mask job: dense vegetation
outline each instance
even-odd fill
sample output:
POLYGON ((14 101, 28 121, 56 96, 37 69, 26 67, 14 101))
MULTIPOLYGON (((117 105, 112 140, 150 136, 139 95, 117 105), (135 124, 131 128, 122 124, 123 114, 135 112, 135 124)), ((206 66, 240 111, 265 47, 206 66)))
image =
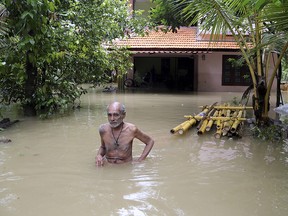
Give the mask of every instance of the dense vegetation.
POLYGON ((60 109, 67 109, 86 91, 79 84, 88 82, 96 85, 106 80, 112 70, 118 71, 118 75, 124 74, 131 65, 128 60, 130 54, 124 50, 112 49, 110 43, 113 39, 126 37, 136 32, 141 32, 146 22, 137 18, 137 11, 132 15, 128 1, 118 0, 29 0, 3 0, 0 7, 0 104, 20 103, 25 115, 50 114, 60 109))

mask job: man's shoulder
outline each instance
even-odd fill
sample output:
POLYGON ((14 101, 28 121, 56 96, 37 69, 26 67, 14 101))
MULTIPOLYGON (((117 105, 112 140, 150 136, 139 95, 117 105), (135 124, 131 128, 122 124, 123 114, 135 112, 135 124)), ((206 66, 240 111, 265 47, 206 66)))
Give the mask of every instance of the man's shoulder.
POLYGON ((126 128, 131 131, 136 131, 137 129, 136 125, 133 125, 135 124, 125 122, 126 128))
POLYGON ((104 123, 106 124, 101 124, 99 127, 99 133, 104 133, 107 129, 109 125, 108 123, 104 123))

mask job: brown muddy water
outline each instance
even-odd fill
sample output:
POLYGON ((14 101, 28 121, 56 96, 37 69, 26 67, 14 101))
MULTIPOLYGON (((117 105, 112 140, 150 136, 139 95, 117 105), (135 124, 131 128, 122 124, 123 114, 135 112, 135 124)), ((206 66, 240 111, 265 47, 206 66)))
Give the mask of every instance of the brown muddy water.
MULTIPOLYGON (((4 131, 0 135, 12 139, 11 143, 0 143, 0 216, 63 216, 138 215, 147 215, 232 216, 283 216, 288 214, 288 144, 278 144, 255 140, 248 135, 241 139, 213 138, 213 131, 199 137, 194 129, 183 135, 170 135, 171 129, 185 120, 184 116, 200 112, 199 106, 232 101, 242 95, 234 93, 192 93, 180 94, 158 93, 106 93, 92 90, 82 98, 82 108, 68 115, 46 120, 35 118, 24 118, 17 116, 21 121, 12 127, 4 131), (106 122, 106 105, 113 101, 121 101, 126 105, 127 113, 126 122, 132 122, 155 139, 155 145, 147 159, 139 164, 108 165, 100 168, 94 166, 94 158, 100 143, 98 128, 101 123, 106 122)), ((141 154, 144 145, 135 140, 133 151, 135 158, 141 154)))

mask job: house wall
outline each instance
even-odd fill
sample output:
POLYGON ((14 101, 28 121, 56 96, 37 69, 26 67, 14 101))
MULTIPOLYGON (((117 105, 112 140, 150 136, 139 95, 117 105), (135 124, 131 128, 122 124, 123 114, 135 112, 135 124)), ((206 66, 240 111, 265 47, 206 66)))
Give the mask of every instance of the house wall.
MULTIPOLYGON (((225 55, 236 55, 238 54, 234 52, 228 53, 230 52, 212 52, 214 53, 205 54, 205 61, 202 57, 202 55, 198 55, 198 91, 203 92, 210 92, 214 91, 223 92, 236 92, 245 91, 247 88, 247 86, 222 86, 222 56, 225 55)), ((240 52, 239 55, 241 55, 240 52)))
MULTIPOLYGON (((241 55, 241 53, 230 52, 212 52, 214 53, 205 54, 205 59, 206 60, 202 59, 202 55, 198 55, 198 62, 197 73, 198 77, 197 80, 198 86, 197 91, 202 92, 211 92, 215 91, 222 92, 242 92, 246 90, 248 86, 222 86, 222 59, 223 55, 241 55)), ((276 91, 276 86, 277 84, 275 79, 272 87, 272 91, 276 91)), ((271 61, 270 65, 271 65, 269 73, 271 74, 273 69, 273 62, 271 61)))

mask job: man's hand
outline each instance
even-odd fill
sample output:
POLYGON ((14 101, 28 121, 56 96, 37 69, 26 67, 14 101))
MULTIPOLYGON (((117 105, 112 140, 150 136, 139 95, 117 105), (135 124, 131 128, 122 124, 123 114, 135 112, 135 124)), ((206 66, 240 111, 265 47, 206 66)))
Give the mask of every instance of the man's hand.
POLYGON ((100 155, 97 155, 96 158, 96 162, 95 160, 96 166, 103 166, 104 164, 104 157, 100 155))
POLYGON ((132 163, 133 164, 138 164, 144 161, 144 160, 139 157, 140 158, 133 158, 132 163))

